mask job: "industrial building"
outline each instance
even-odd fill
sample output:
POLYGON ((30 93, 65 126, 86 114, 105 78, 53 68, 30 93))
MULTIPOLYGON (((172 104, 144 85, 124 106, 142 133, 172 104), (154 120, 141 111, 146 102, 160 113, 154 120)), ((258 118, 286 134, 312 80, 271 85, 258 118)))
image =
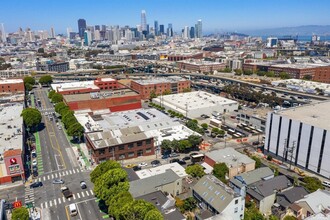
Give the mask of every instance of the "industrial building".
POLYGON ((330 118, 327 111, 330 107, 330 101, 326 101, 313 104, 296 107, 279 111, 269 112, 267 118, 265 145, 265 150, 272 154, 293 165, 303 168, 321 175, 327 178, 330 178, 330 160, 327 159, 330 157, 330 118))
POLYGON ((238 109, 238 103, 235 101, 226 98, 202 91, 193 91, 195 92, 182 93, 178 94, 161 96, 153 99, 153 102, 165 107, 166 110, 172 110, 178 112, 182 114, 188 118, 198 118, 203 114, 207 115, 211 115, 213 112, 217 112, 221 114, 228 112, 232 112, 238 109))
POLYGON ((131 83, 131 88, 141 94, 142 99, 149 99, 151 94, 153 93, 157 95, 160 95, 164 93, 164 92, 168 92, 172 94, 181 93, 185 91, 185 89, 190 89, 191 82, 188 80, 181 77, 175 76, 171 76, 173 77, 161 77, 153 78, 142 80, 132 80, 131 83))
POLYGON ((181 61, 177 62, 177 65, 180 70, 187 70, 189 71, 202 73, 207 72, 213 73, 213 71, 220 71, 225 69, 226 67, 226 63, 213 62, 209 61, 199 60, 183 60, 185 61, 181 61))
POLYGON ((25 91, 24 83, 22 79, 0 79, 0 93, 24 93, 25 91))

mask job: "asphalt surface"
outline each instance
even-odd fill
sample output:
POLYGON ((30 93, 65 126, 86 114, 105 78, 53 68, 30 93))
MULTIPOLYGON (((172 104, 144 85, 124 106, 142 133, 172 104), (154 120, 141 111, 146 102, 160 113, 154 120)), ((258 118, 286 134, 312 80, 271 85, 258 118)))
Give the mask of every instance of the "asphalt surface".
MULTIPOLYGON (((35 207, 41 208, 41 215, 44 220, 50 219, 53 220, 78 219, 82 220, 97 219, 106 219, 105 213, 100 212, 93 190, 93 185, 90 181, 89 171, 85 170, 79 166, 77 159, 65 134, 63 129, 59 129, 55 120, 54 115, 51 121, 48 115, 55 112, 54 107, 48 98, 48 88, 41 89, 35 89, 34 93, 36 100, 40 99, 41 105, 37 107, 42 114, 41 128, 39 132, 42 160, 42 165, 37 164, 43 171, 34 181, 41 181, 44 185, 38 188, 30 189, 28 185, 17 189, 17 194, 25 195, 23 201, 33 202, 35 207), (73 194, 72 198, 66 199, 61 192, 61 186, 67 186, 73 194), (78 208, 78 216, 70 216, 68 206, 74 202, 78 208), (60 179, 64 180, 64 184, 53 184, 53 179, 60 179), (87 189, 81 189, 80 183, 83 179, 87 185, 87 189)), ((61 123, 59 119, 58 123, 61 123)), ((8 195, 4 194, 4 197, 8 195)))

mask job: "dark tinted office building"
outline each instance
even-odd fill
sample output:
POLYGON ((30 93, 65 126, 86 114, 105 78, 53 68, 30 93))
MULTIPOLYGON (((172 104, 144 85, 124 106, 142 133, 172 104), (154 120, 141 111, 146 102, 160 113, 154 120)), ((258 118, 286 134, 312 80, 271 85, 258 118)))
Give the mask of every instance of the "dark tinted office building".
POLYGON ((84 37, 84 33, 86 29, 86 20, 84 19, 79 19, 78 22, 78 29, 79 35, 82 39, 84 37))
POLYGON ((159 30, 160 34, 164 34, 164 25, 160 25, 159 28, 159 30))

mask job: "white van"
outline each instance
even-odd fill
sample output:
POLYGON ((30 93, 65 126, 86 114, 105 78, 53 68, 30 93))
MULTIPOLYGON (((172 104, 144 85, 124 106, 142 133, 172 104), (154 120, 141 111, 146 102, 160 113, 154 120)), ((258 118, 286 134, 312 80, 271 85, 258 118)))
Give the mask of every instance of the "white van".
POLYGON ((326 181, 323 181, 322 184, 323 186, 330 187, 330 182, 326 181))
POLYGON ((69 207, 70 215, 73 216, 77 215, 78 211, 77 212, 77 208, 75 204, 70 204, 69 207))

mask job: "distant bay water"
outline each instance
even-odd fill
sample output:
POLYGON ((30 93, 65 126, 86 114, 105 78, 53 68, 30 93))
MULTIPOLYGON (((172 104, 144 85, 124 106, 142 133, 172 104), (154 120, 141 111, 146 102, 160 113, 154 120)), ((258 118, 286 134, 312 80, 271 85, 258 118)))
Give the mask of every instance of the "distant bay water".
MULTIPOLYGON (((306 42, 310 42, 312 39, 312 35, 299 36, 298 34, 298 41, 306 42)), ((326 35, 328 36, 320 36, 320 41, 330 41, 330 35, 326 35)), ((263 41, 266 41, 268 37, 271 37, 269 36, 262 36, 263 41)), ((274 37, 279 37, 279 38, 283 37, 283 35, 281 36, 271 36, 274 37)), ((290 35, 294 38, 297 36, 290 35)))

